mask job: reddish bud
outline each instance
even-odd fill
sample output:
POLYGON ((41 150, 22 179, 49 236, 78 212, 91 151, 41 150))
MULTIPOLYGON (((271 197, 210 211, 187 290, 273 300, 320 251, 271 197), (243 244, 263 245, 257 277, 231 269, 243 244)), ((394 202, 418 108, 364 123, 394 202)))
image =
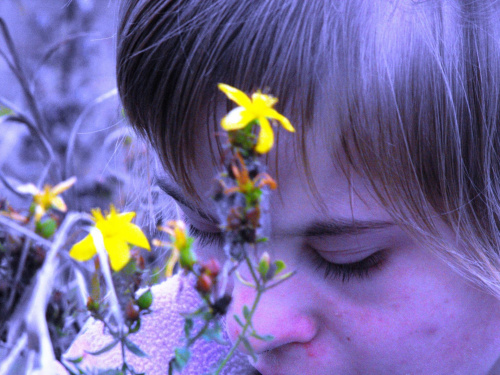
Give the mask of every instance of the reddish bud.
POLYGON ((258 206, 249 210, 248 210, 246 214, 248 222, 250 223, 253 228, 255 228, 259 227, 260 213, 260 209, 258 206))
POLYGON ((139 317, 139 307, 133 302, 135 301, 129 301, 126 307, 125 311, 125 315, 128 320, 133 321, 137 320, 139 317))
POLYGON ((98 302, 94 301, 92 297, 89 296, 87 300, 87 304, 86 306, 88 311, 93 312, 97 312, 99 308, 99 306, 98 302))
POLYGON ((213 258, 202 264, 201 272, 207 274, 213 278, 217 277, 220 271, 220 267, 219 262, 215 259, 213 258))
POLYGON ((204 293, 209 293, 213 286, 213 281, 211 277, 205 273, 202 273, 198 278, 196 285, 196 289, 201 292, 204 293))

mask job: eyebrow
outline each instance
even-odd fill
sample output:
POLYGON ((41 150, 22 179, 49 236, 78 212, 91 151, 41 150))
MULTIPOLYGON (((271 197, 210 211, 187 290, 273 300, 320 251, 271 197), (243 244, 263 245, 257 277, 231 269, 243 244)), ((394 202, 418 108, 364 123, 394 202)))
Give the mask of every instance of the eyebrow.
MULTIPOLYGON (((389 228, 397 225, 393 222, 376 220, 361 220, 337 218, 332 218, 322 221, 315 221, 309 224, 289 230, 277 234, 278 237, 298 236, 303 237, 326 237, 349 236, 360 235, 369 232, 389 228)), ((185 197, 178 187, 162 179, 157 178, 156 183, 164 192, 175 200, 180 204, 195 212, 203 218, 215 223, 220 222, 216 218, 197 207, 185 197)))
POLYGON ((180 204, 197 213, 201 217, 206 220, 210 221, 214 223, 220 222, 213 216, 205 212, 198 207, 197 207, 191 202, 187 199, 176 185, 171 184, 164 180, 160 178, 156 177, 156 182, 160 189, 164 191, 168 195, 180 204))
POLYGON ((316 221, 310 224, 297 228, 293 231, 288 231, 285 235, 293 234, 304 237, 316 237, 339 236, 353 236, 363 234, 367 232, 375 231, 396 226, 395 222, 374 220, 354 220, 356 219, 349 220, 338 218, 333 218, 323 221, 316 221))

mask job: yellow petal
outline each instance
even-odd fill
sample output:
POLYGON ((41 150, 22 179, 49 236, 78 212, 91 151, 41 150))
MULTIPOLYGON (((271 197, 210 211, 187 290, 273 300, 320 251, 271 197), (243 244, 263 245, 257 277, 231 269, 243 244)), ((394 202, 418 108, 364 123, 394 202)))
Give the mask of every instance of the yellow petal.
POLYGON ((266 112, 265 116, 269 118, 275 119, 279 121, 286 130, 291 132, 295 132, 295 130, 288 119, 284 116, 279 113, 275 110, 271 108, 269 108, 266 112))
POLYGON ((110 259, 111 266, 114 271, 119 271, 127 264, 131 257, 129 248, 127 243, 123 239, 115 237, 110 238, 104 238, 104 243, 105 247, 110 259))
POLYGON ((57 196, 53 198, 51 202, 51 205, 57 209, 63 212, 65 212, 67 211, 67 207, 62 198, 58 196, 57 196))
POLYGON ((51 190, 54 195, 58 195, 65 191, 75 184, 76 182, 76 176, 75 178, 74 176, 70 178, 62 182, 61 182, 52 188, 52 190, 51 190))
POLYGON ((267 107, 269 108, 275 105, 278 101, 278 99, 272 96, 263 94, 261 92, 257 92, 253 94, 252 95, 252 100, 254 104, 260 107, 267 107))
POLYGON ((240 106, 244 107, 248 107, 252 105, 250 98, 243 92, 233 87, 226 84, 220 83, 219 82, 218 87, 218 88, 225 93, 228 98, 233 101, 240 106))
POLYGON ((136 213, 132 211, 133 212, 127 212, 119 214, 118 217, 127 222, 128 224, 136 215, 136 213))
POLYGON ((261 117, 263 118, 259 118, 260 127, 260 131, 258 136, 258 140, 255 149, 256 152, 263 154, 267 153, 273 145, 274 141, 274 137, 273 130, 267 118, 261 117))
POLYGON ((255 115, 251 112, 247 110, 243 107, 237 107, 229 112, 222 120, 221 123, 223 129, 229 131, 241 129, 247 126, 248 124, 256 119, 255 115))
POLYGON ((179 253, 176 249, 172 249, 172 253, 169 258, 167 264, 166 271, 166 275, 167 277, 171 277, 173 274, 173 270, 176 263, 178 262, 179 258, 179 253))
POLYGON ((95 208, 97 209, 91 209, 91 213, 95 222, 105 221, 103 220, 105 220, 102 214, 102 212, 100 208, 95 208))
POLYGON ((35 210, 35 221, 40 221, 40 220, 45 213, 47 211, 40 205, 36 205, 35 210))
POLYGON ((68 254, 77 261, 86 261, 92 258, 96 253, 96 249, 91 235, 87 235, 84 239, 74 245, 73 246, 68 254))
POLYGON ((150 250, 150 245, 146 237, 142 231, 137 225, 131 223, 127 223, 120 232, 120 236, 127 242, 135 246, 143 248, 150 250))
POLYGON ((22 194, 28 194, 33 195, 40 194, 41 192, 34 184, 31 183, 27 184, 21 185, 16 188, 16 190, 22 194))

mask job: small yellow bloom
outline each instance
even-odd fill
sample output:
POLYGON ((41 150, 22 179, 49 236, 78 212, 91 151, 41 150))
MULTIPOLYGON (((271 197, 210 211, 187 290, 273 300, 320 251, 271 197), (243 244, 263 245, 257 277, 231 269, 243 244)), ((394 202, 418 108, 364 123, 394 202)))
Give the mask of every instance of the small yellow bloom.
POLYGON ((171 254, 167 262, 166 275, 168 277, 172 276, 174 267, 176 263, 180 260, 182 254, 189 253, 192 241, 186 234, 186 228, 184 222, 180 220, 172 220, 167 223, 167 226, 158 227, 159 229, 169 234, 171 241, 168 245, 171 249, 171 254))
POLYGON ((291 132, 296 132, 288 119, 272 108, 277 103, 278 99, 258 92, 252 94, 251 100, 244 92, 225 84, 219 83, 218 88, 225 93, 228 98, 240 106, 232 110, 222 119, 221 125, 225 130, 230 131, 241 129, 245 127, 254 120, 258 121, 260 128, 257 144, 255 150, 259 153, 263 154, 268 152, 274 144, 274 134, 270 124, 269 119, 273 119, 279 121, 285 129, 291 132))
MULTIPOLYGON (((109 256, 112 269, 119 272, 129 261, 131 257, 129 244, 150 250, 150 246, 146 237, 140 228, 136 225, 130 222, 135 216, 135 212, 118 213, 112 204, 109 213, 104 217, 100 209, 96 209, 92 210, 93 219, 95 222, 95 226, 102 234, 106 250, 109 256)), ((77 261, 86 261, 92 258, 97 252, 91 235, 89 234, 82 240, 74 245, 71 249, 69 255, 77 261)))
POLYGON ((35 207, 35 220, 39 221, 42 217, 49 209, 54 208, 64 212, 67 210, 66 205, 63 200, 59 195, 74 185, 76 181, 76 177, 72 177, 52 187, 49 185, 44 186, 43 190, 39 190, 35 185, 31 183, 19 186, 17 189, 20 193, 29 194, 33 195, 33 200, 35 207))

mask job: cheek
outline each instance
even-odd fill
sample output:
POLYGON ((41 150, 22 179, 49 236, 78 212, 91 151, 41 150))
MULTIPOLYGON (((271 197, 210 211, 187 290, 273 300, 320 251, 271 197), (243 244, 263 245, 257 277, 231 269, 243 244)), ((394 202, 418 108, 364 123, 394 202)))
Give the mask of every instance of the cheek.
POLYGON ((439 277, 439 270, 435 273, 427 267, 418 268, 418 262, 407 267, 403 264, 375 277, 372 281, 364 280, 357 282, 357 286, 346 286, 346 292, 337 295, 333 295, 325 301, 327 306, 337 306, 330 319, 330 329, 342 334, 342 341, 348 346, 362 348, 368 350, 373 354, 374 350, 382 352, 404 350, 404 346, 410 345, 414 350, 434 342, 441 341, 443 337, 450 338, 456 335, 453 328, 456 324, 456 306, 449 303, 453 293, 453 288, 447 289, 451 280, 439 277))
POLYGON ((484 324, 479 323, 474 308, 485 304, 481 294, 468 286, 460 277, 445 269, 442 264, 431 261, 421 262, 407 253, 408 260, 396 263, 373 279, 364 280, 338 288, 339 292, 323 293, 323 307, 329 310, 329 314, 323 315, 329 331, 342 351, 350 358, 364 358, 363 366, 377 368, 383 367, 412 368, 419 363, 427 363, 433 368, 440 368, 442 362, 456 363, 462 360, 465 353, 480 349, 484 324))

